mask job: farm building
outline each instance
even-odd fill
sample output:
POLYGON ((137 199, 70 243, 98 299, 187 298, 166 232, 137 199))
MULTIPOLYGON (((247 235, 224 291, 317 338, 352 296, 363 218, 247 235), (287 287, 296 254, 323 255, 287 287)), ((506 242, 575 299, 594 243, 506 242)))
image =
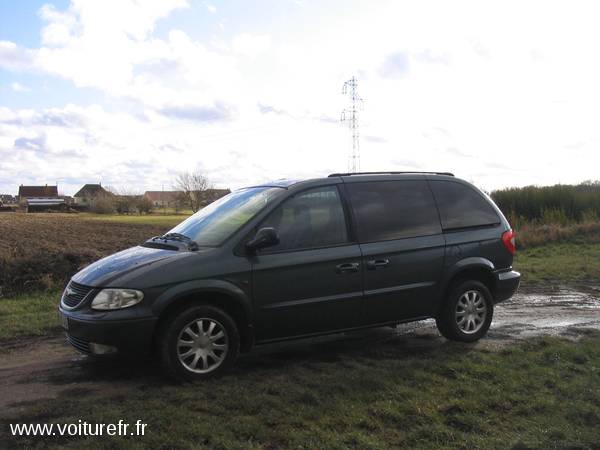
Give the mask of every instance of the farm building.
POLYGON ((28 186, 20 185, 18 193, 18 203, 22 205, 26 204, 28 200, 33 199, 48 199, 50 198, 59 199, 57 186, 28 186))
POLYGON ((102 187, 101 184, 86 184, 73 196, 74 204, 78 206, 83 206, 92 207, 96 200, 114 196, 113 194, 102 187))
POLYGON ((144 196, 152 202, 153 207, 176 207, 178 202, 182 200, 183 196, 183 192, 179 191, 145 191, 144 196))
POLYGON ((51 197, 47 198, 27 198, 25 203, 27 212, 41 212, 51 210, 63 210, 66 205, 64 198, 58 197, 51 197))

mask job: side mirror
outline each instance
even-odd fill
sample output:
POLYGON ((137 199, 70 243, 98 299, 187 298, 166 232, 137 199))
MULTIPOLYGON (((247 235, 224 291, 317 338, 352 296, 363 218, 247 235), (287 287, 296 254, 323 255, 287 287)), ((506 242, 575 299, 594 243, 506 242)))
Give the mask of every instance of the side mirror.
POLYGON ((275 228, 270 227, 266 227, 258 230, 254 238, 249 241, 245 244, 246 250, 250 252, 253 252, 259 249, 268 247, 276 245, 280 242, 278 234, 275 228))

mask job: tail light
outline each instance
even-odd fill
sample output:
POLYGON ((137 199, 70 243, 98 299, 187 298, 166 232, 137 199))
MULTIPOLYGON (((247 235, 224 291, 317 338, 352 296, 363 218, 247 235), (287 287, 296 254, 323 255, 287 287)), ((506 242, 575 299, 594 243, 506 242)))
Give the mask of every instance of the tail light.
POLYGON ((507 250, 511 255, 515 255, 516 251, 516 233, 512 230, 508 230, 502 234, 502 240, 503 244, 507 250))

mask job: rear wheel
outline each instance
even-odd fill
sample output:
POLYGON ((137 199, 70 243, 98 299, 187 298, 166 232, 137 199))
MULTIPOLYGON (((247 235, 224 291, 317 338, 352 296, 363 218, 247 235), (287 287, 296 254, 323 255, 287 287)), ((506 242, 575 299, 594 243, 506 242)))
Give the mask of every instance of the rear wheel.
POLYGON ((239 334, 234 320, 226 313, 220 309, 209 305, 192 305, 181 310, 166 322, 159 338, 159 345, 161 360, 164 368, 168 375, 180 381, 190 381, 201 380, 221 375, 233 365, 239 351, 239 334))
POLYGON ((488 289, 483 283, 473 280, 468 280, 455 285, 451 290, 441 311, 436 320, 437 327, 441 334, 448 339, 465 342, 474 342, 486 334, 492 321, 493 311, 492 295, 488 289))

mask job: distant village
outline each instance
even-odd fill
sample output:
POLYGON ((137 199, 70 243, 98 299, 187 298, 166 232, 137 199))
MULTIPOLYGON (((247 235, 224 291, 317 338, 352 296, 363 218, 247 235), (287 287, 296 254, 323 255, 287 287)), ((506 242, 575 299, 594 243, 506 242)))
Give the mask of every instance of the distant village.
POLYGON ((84 184, 73 196, 59 195, 58 185, 29 186, 21 185, 18 190, 18 195, 0 194, 0 211, 45 212, 70 212, 87 211, 99 213, 119 213, 123 214, 140 213, 149 213, 153 210, 168 210, 172 212, 183 210, 197 209, 210 203, 230 193, 230 189, 214 189, 210 188, 195 192, 173 191, 147 191, 140 195, 124 195, 111 192, 99 184, 84 184))

